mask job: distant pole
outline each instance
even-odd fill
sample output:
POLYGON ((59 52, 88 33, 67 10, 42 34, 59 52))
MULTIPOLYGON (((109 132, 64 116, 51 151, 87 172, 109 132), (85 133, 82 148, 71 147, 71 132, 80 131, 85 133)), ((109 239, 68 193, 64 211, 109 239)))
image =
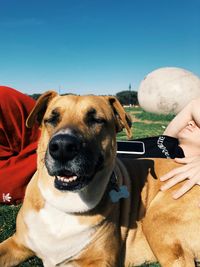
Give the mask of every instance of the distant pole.
POLYGON ((129 105, 131 108, 131 82, 129 85, 129 105))

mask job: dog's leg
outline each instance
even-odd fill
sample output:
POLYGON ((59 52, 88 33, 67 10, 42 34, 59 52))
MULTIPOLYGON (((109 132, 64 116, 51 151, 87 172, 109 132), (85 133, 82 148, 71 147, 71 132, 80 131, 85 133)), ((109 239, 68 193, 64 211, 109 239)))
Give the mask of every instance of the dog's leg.
POLYGON ((166 242, 162 242, 162 243, 157 240, 157 242, 155 243, 151 243, 150 241, 150 245, 155 255, 159 262, 162 267, 195 267, 194 255, 190 252, 190 254, 183 246, 182 248, 182 244, 177 241, 177 243, 173 242, 174 240, 173 241, 166 244, 166 242))
POLYGON ((14 234, 13 236, 4 241, 0 244, 0 266, 3 267, 8 267, 15 266, 22 262, 28 258, 34 255, 32 251, 22 245, 18 244, 18 243, 16 239, 14 234))
MULTIPOLYGON (((190 254, 187 249, 188 248, 183 247, 181 243, 178 241, 176 242, 175 243, 173 237, 176 236, 172 234, 171 238, 170 235, 167 243, 167 240, 165 240, 160 242, 161 239, 152 240, 151 237, 152 235, 147 237, 150 246, 154 254, 161 265, 163 267, 195 267, 194 255, 190 252, 190 254)), ((161 232, 159 236, 163 236, 161 232)), ((164 234, 164 229, 163 232, 164 234)))
MULTIPOLYGON (((166 211, 166 206, 164 207, 160 204, 162 200, 160 196, 159 201, 153 200, 154 202, 148 210, 145 218, 143 221, 143 231, 150 246, 155 256, 161 265, 163 267, 195 267, 194 254, 191 247, 187 244, 189 239, 184 240, 184 233, 183 229, 187 230, 187 226, 183 226, 186 228, 182 228, 183 222, 175 216, 173 208, 171 214, 169 210, 166 211), (180 224, 177 226, 178 222, 180 224)), ((168 197, 171 197, 170 193, 168 197)))
POLYGON ((188 255, 187 253, 182 254, 181 256, 175 255, 174 251, 173 251, 169 248, 168 252, 166 248, 165 249, 165 255, 159 253, 159 263, 160 263, 162 267, 195 267, 195 263, 194 258, 192 255, 188 255))

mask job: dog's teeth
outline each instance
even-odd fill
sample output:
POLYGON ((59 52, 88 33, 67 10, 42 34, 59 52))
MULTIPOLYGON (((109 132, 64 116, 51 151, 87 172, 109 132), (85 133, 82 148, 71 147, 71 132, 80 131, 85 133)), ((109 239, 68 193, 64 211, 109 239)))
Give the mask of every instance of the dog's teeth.
POLYGON ((57 179, 60 181, 67 183, 69 183, 76 180, 77 178, 77 176, 73 176, 68 178, 60 176, 57 176, 57 179))

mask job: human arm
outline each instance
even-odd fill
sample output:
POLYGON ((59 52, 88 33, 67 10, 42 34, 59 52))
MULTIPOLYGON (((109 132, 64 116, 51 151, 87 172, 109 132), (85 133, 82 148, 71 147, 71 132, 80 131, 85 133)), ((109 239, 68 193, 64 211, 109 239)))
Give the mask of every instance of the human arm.
POLYGON ((200 97, 189 102, 175 117, 169 124, 165 130, 163 134, 177 138, 177 134, 186 126, 189 121, 194 120, 196 124, 200 127, 200 97))
POLYGON ((161 177, 160 178, 161 181, 167 181, 161 188, 162 192, 170 188, 176 184, 187 179, 187 180, 178 190, 173 193, 173 198, 176 199, 180 197, 188 191, 195 185, 200 185, 200 156, 194 156, 196 157, 177 158, 174 160, 178 163, 180 163, 185 164, 172 170, 166 174, 161 177))
MULTIPOLYGON (((176 199, 180 197, 192 188, 196 184, 200 185, 200 154, 196 154, 196 155, 192 157, 178 158, 175 159, 176 162, 183 164, 183 165, 172 170, 160 178, 161 181, 167 181, 161 188, 163 191, 168 189, 182 181, 186 180, 182 186, 175 192, 173 193, 173 197, 176 199)), ((172 136, 177 138, 180 131, 187 125, 189 121, 194 121, 200 128, 200 114, 199 110, 200 104, 200 98, 193 100, 179 113, 177 115, 171 122, 166 129, 164 133, 166 135, 172 136)))

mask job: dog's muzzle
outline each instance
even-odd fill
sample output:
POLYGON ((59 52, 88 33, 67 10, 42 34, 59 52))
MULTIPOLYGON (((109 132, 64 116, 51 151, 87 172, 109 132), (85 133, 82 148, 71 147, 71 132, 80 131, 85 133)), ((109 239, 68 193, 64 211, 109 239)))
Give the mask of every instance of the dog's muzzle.
POLYGON ((94 146, 88 142, 84 141, 79 135, 71 134, 57 134, 51 138, 48 147, 45 157, 45 164, 48 171, 49 175, 55 177, 54 184, 57 189, 61 190, 65 190, 72 191, 79 190, 86 186, 90 182, 97 171, 102 167, 103 161, 103 157, 100 152, 96 148, 94 151, 94 146))

